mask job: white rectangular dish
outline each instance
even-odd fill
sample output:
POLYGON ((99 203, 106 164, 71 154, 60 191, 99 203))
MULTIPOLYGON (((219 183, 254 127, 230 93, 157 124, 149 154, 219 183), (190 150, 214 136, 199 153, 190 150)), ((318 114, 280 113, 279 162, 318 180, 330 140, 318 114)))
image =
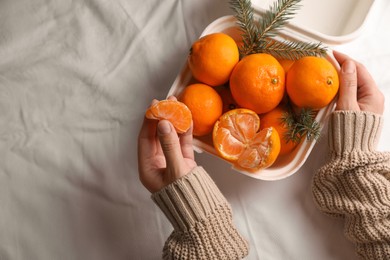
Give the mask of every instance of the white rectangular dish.
MULTIPOLYGON (((285 178, 297 172, 306 160, 315 145, 315 141, 309 142, 305 140, 299 144, 291 154, 280 156, 272 166, 255 173, 248 173, 244 171, 237 171, 253 178, 272 181, 285 178)), ((236 40, 240 38, 241 33, 237 26, 235 17, 231 16, 225 16, 216 20, 206 27, 201 36, 217 32, 222 32, 228 34, 236 40)), ((170 89, 168 96, 172 95, 179 96, 186 86, 187 86, 195 81, 187 64, 186 64, 179 75, 177 77, 170 89)), ((200 137, 194 137, 194 147, 196 152, 207 152, 221 159, 214 148, 211 135, 200 137)), ((327 120, 327 118, 334 109, 334 101, 331 104, 319 111, 316 117, 317 122, 319 122, 322 128, 327 120)), ((290 40, 306 40, 295 35, 293 30, 287 28, 280 32, 279 37, 290 40)), ((331 52, 328 52, 328 58, 333 65, 337 68, 339 67, 331 52)))
MULTIPOLYGON (((328 47, 328 60, 339 70, 339 65, 333 56, 330 46, 345 43, 354 39, 359 36, 362 31, 364 25, 367 21, 369 14, 374 5, 375 0, 347 0, 343 1, 333 0, 324 1, 320 0, 302 0, 300 4, 300 8, 292 20, 280 32, 278 37, 281 39, 325 43, 328 47)), ((256 179, 266 180, 271 181, 283 179, 297 172, 309 156, 315 145, 315 141, 309 142, 304 139, 295 149, 291 154, 280 156, 272 166, 255 173, 249 173, 235 169, 241 173, 256 179)), ((237 26, 236 19, 232 16, 225 16, 216 20, 207 26, 200 37, 217 32, 223 32, 229 35, 236 40, 241 39, 241 32, 237 26)), ((168 96, 172 95, 179 96, 185 87, 192 83, 196 82, 193 78, 190 70, 187 64, 185 64, 180 74, 178 75, 170 89, 168 96)), ((213 146, 211 134, 203 137, 194 137, 194 147, 195 151, 200 152, 204 151, 223 160, 217 153, 213 146)), ((255 11, 255 18, 256 20, 277 0, 252 0, 252 5, 255 11)), ((322 129, 326 123, 335 106, 335 100, 332 103, 318 112, 316 119, 322 129)))

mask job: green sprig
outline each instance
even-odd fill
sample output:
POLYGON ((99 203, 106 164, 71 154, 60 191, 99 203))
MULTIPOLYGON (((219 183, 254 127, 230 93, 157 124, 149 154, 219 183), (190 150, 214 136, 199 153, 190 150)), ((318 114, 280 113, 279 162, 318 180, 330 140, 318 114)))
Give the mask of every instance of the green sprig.
POLYGON ((291 110, 283 115, 281 119, 282 123, 286 124, 288 130, 283 137, 287 143, 291 141, 295 143, 299 143, 305 136, 308 141, 316 140, 320 137, 321 131, 320 125, 315 119, 315 113, 312 109, 304 108, 298 114, 294 114, 291 110))
POLYGON ((267 53, 273 55, 274 57, 282 59, 297 60, 302 57, 309 56, 326 56, 327 51, 325 47, 323 47, 321 43, 309 43, 297 41, 268 41, 266 46, 262 50, 263 53, 267 53))
POLYGON ((243 44, 240 48, 240 57, 256 53, 267 53, 273 55, 278 58, 296 60, 305 56, 326 56, 326 48, 320 43, 309 43, 301 41, 276 41, 272 39, 276 36, 281 28, 287 24, 289 20, 293 17, 300 6, 299 4, 301 0, 277 0, 256 23, 254 20, 254 11, 250 0, 231 0, 230 3, 232 9, 234 10, 238 25, 242 33, 243 44))
POLYGON ((274 2, 273 6, 271 5, 269 9, 262 18, 260 18, 258 27, 260 34, 260 39, 263 40, 276 36, 279 29, 285 25, 286 25, 289 20, 292 19, 295 14, 295 12, 301 7, 297 4, 302 0, 279 0, 276 2, 274 2))
POLYGON ((237 20, 237 25, 239 26, 242 33, 243 46, 239 48, 241 56, 244 56, 252 53, 251 49, 252 50, 256 49, 256 47, 260 41, 260 34, 254 20, 254 10, 252 7, 250 0, 231 0, 230 3, 231 7, 235 13, 235 16, 237 20))

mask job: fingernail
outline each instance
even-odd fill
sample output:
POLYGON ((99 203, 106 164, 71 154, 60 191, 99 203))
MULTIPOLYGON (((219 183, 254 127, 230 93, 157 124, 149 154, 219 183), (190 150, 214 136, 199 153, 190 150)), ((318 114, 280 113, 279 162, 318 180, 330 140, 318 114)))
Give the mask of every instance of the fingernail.
POLYGON ((164 120, 163 120, 158 123, 158 130, 159 134, 164 135, 169 134, 171 131, 171 127, 168 121, 164 120))
POLYGON ((348 60, 344 62, 342 66, 342 72, 345 73, 355 73, 356 67, 355 63, 353 61, 349 60, 348 60))

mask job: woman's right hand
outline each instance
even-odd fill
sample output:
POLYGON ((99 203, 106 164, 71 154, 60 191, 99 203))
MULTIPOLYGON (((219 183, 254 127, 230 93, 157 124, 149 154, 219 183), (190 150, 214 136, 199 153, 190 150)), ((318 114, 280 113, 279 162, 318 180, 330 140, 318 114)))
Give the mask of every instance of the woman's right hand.
POLYGON ((334 56, 340 65, 341 66, 340 75, 340 83, 339 96, 336 107, 336 110, 346 110, 370 112, 382 115, 384 111, 384 96, 380 91, 371 75, 362 64, 355 61, 348 56, 344 54, 334 51, 334 56))

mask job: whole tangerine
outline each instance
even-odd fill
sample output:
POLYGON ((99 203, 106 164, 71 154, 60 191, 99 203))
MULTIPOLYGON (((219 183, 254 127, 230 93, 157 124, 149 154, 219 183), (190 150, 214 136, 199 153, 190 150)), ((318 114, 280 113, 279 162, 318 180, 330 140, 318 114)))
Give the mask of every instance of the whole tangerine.
POLYGON ((234 67, 239 60, 239 53, 237 45, 233 38, 226 34, 222 33, 214 33, 202 37, 193 43, 188 58, 188 65, 195 79, 210 86, 216 86, 221 85, 227 82, 234 67))
POLYGON ((281 146, 280 151, 280 155, 283 155, 291 153, 299 143, 291 141, 290 140, 286 140, 285 136, 286 134, 289 130, 287 124, 283 122, 283 117, 290 111, 284 107, 279 105, 279 106, 269 112, 262 115, 261 116, 261 129, 267 128, 273 126, 279 134, 281 146))
POLYGON ((233 71, 230 78, 230 87, 232 95, 234 99, 240 107, 248 108, 259 114, 268 112, 276 107, 283 98, 285 90, 285 73, 283 68, 277 60, 272 55, 261 53, 248 55, 238 62, 233 71))
POLYGON ((213 130, 214 124, 222 114, 223 104, 222 100, 220 96, 214 88, 205 84, 200 83, 196 83, 190 85, 186 87, 179 97, 180 101, 184 103, 189 109, 191 111, 193 123, 193 135, 197 136, 201 136, 209 134, 213 130))
POLYGON ((286 86, 287 93, 293 104, 299 107, 304 108, 320 109, 328 105, 333 100, 337 93, 339 88, 339 79, 337 70, 327 59, 319 57, 307 56, 296 61, 292 66, 287 73, 286 86))

